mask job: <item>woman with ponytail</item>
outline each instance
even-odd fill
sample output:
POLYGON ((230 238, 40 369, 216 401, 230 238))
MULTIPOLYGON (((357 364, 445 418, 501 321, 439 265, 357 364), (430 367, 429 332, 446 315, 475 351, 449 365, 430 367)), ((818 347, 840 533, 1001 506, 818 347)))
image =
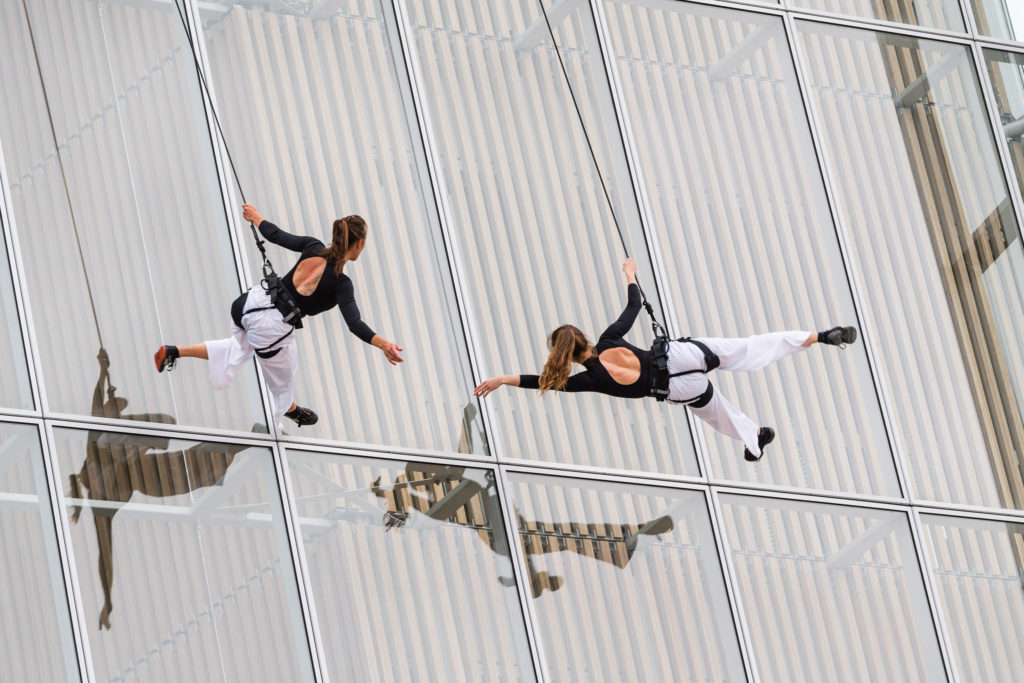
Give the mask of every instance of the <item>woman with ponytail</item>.
POLYGON ((707 373, 717 368, 737 371, 757 370, 788 355, 804 350, 817 342, 841 347, 856 340, 857 332, 854 327, 835 327, 823 332, 794 331, 764 334, 742 339, 685 338, 669 342, 667 352, 667 372, 658 372, 651 350, 637 348, 622 338, 629 332, 641 309, 642 299, 636 280, 636 263, 628 258, 622 267, 628 281, 628 303, 622 314, 601 335, 594 346, 576 326, 562 325, 553 331, 548 340, 549 356, 540 375, 506 375, 489 378, 475 388, 475 396, 484 397, 503 385, 547 391, 596 392, 624 398, 642 398, 655 395, 655 388, 667 389, 669 402, 685 405, 718 432, 745 443, 744 457, 749 461, 761 460, 764 447, 775 438, 772 427, 760 427, 716 392, 707 378, 707 373), (573 363, 581 364, 586 371, 570 376, 573 363))
POLYGON ((366 245, 367 225, 362 217, 353 214, 333 221, 331 245, 325 246, 319 239, 289 234, 261 216, 252 205, 243 204, 243 218, 254 224, 268 241, 300 254, 299 259, 289 272, 277 282, 267 280, 244 293, 232 303, 233 337, 186 346, 164 345, 153 355, 158 372, 172 369, 179 356, 200 358, 209 360, 209 379, 215 390, 230 387, 236 371, 255 354, 262 368, 275 404, 274 418, 280 427, 280 417, 287 417, 301 426, 315 424, 319 418, 311 409, 297 406, 293 400, 295 375, 297 370, 297 354, 294 330, 303 326, 301 319, 338 307, 350 331, 363 341, 380 349, 392 366, 403 362, 398 345, 374 333, 362 319, 356 303, 352 281, 343 271, 345 264, 358 259, 366 245))

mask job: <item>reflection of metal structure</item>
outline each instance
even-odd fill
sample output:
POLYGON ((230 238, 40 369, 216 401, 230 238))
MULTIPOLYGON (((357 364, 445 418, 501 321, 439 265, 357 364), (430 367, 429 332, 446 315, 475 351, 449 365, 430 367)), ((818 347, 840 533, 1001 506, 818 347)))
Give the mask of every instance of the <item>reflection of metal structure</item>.
MULTIPOLYGON (((122 435, 114 435, 93 429, 88 435, 87 455, 78 473, 69 475, 69 497, 78 500, 72 509, 71 522, 77 523, 81 510, 81 499, 122 503, 127 503, 136 491, 149 496, 162 497, 178 495, 221 483, 236 454, 249 446, 213 443, 199 443, 186 450, 168 451, 169 437, 122 435)), ((113 580, 112 520, 120 507, 92 506, 99 550, 99 573, 104 595, 104 604, 99 617, 100 628, 110 628, 109 616, 112 610, 111 592, 113 580)), ((92 416, 170 424, 175 423, 173 417, 163 414, 123 414, 128 400, 116 396, 116 389, 109 382, 109 362, 102 348, 99 355, 100 373, 93 395, 92 416)))
MULTIPOLYGON (((494 552, 509 557, 509 547, 493 533, 493 520, 500 519, 500 509, 493 475, 488 472, 484 482, 477 481, 461 467, 409 462, 392 485, 382 486, 379 477, 369 489, 388 504, 382 520, 386 530, 408 527, 424 528, 441 523, 455 524, 477 529, 494 552)), ((529 555, 568 551, 625 568, 644 541, 674 529, 673 517, 667 514, 639 524, 529 521, 517 515, 520 538, 527 560, 533 597, 538 597, 548 590, 553 592, 564 586, 564 579, 536 569, 530 561, 529 555)), ((513 577, 499 577, 502 584, 508 586, 514 585, 513 577)))

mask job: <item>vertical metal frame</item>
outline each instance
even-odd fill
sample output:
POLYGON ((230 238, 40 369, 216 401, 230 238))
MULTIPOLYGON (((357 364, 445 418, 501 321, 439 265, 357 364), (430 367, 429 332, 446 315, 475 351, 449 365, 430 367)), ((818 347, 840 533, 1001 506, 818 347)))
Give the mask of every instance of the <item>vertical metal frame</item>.
POLYGON ((922 574, 922 578, 946 671, 947 679, 957 682, 961 680, 956 665, 955 654, 949 630, 946 624, 938 589, 935 583, 933 571, 926 542, 923 537, 923 528, 921 523, 919 510, 913 507, 907 510, 908 519, 919 570, 922 574))
POLYGON ((832 221, 866 352, 866 356, 874 385, 902 497, 912 499, 912 483, 895 426, 891 408, 893 402, 877 359, 881 354, 877 343, 874 339, 873 324, 870 309, 866 306, 859 272, 841 206, 834 179, 835 175, 827 154, 825 141, 807 75, 808 71, 794 17, 787 13, 783 18, 786 36, 796 72, 797 85, 801 98, 832 221))
MULTIPOLYGON (((429 108, 424 93, 425 87, 421 76, 405 0, 380 0, 382 7, 386 4, 391 6, 387 16, 393 19, 399 42, 394 45, 396 60, 399 52, 403 55, 410 96, 415 110, 406 114, 414 114, 418 124, 419 136, 432 190, 443 242, 446 247, 453 287, 461 318, 473 381, 478 382, 486 378, 482 370, 482 354, 478 341, 478 324, 473 314, 461 253, 452 225, 452 214, 444 189, 448 185, 436 153, 437 147, 429 114, 429 108)), ((490 454, 498 462, 502 461, 504 446, 498 420, 493 415, 490 402, 480 401, 484 437, 488 440, 490 454)))
POLYGON ((25 358, 28 371, 34 411, 45 416, 47 408, 42 369, 28 295, 28 287, 24 269, 21 259, 21 250, 18 242, 17 231, 3 146, 0 139, 0 218, 11 271, 15 302, 18 312, 18 319, 21 329, 25 358))

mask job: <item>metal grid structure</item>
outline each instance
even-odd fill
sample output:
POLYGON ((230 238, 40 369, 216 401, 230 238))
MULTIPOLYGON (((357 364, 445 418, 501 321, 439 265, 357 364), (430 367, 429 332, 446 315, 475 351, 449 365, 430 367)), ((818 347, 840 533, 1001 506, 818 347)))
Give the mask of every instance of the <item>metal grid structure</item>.
MULTIPOLYGON (((10 189, 11 183, 0 145, 0 185, 3 189, 0 216, 3 225, 6 250, 11 266, 20 337, 28 363, 31 409, 0 407, 3 424, 31 426, 40 441, 46 496, 38 495, 35 505, 45 509, 54 526, 52 540, 59 567, 55 567, 65 586, 71 639, 68 643, 74 666, 67 674, 70 679, 79 674, 83 680, 101 680, 94 663, 98 637, 92 627, 94 615, 85 608, 83 585, 76 567, 83 561, 74 540, 67 511, 71 508, 63 482, 67 477, 59 462, 62 453, 61 434, 101 432, 125 439, 172 439, 201 442, 208 441, 262 449, 268 454, 273 480, 268 490, 281 496, 269 505, 280 505, 285 553, 275 561, 285 567, 283 582, 293 581, 297 610, 292 610, 293 623, 279 625, 296 643, 297 660, 310 659, 293 670, 316 680, 346 680, 346 671, 333 669, 328 660, 331 646, 324 638, 323 607, 315 599, 304 524, 314 524, 300 515, 301 497, 297 498, 293 464, 307 454, 399 464, 409 463, 407 480, 415 470, 409 467, 468 468, 486 473, 493 483, 494 500, 501 519, 488 519, 490 534, 518 540, 506 544, 522 619, 522 624, 480 624, 476 628, 497 631, 522 628, 530 660, 518 662, 520 677, 544 680, 560 680, 571 677, 621 679, 614 657, 590 670, 565 668, 568 656, 561 653, 564 644, 544 638, 546 614, 536 599, 546 590, 558 589, 552 584, 542 585, 530 563, 531 543, 549 543, 540 536, 557 539, 557 543, 602 544, 591 528, 572 525, 531 526, 517 511, 514 478, 551 476, 574 481, 583 486, 593 483, 612 488, 630 486, 662 492, 689 493, 703 501, 702 513, 707 516, 713 547, 705 548, 719 561, 722 584, 728 599, 726 620, 733 625, 740 666, 703 672, 699 675, 722 680, 732 680, 740 670, 747 680, 799 680, 812 677, 812 670, 802 669, 798 646, 789 653, 786 643, 776 643, 780 657, 793 656, 787 668, 774 661, 776 655, 758 656, 766 647, 754 625, 766 625, 759 599, 744 591, 737 559, 742 542, 728 531, 737 522, 726 508, 745 501, 782 514, 797 514, 808 509, 819 510, 826 516, 831 509, 885 512, 884 522, 857 529, 845 547, 827 557, 831 569, 844 563, 855 564, 861 552, 895 529, 906 529, 909 545, 900 549, 908 573, 919 572, 922 607, 936 636, 934 652, 924 648, 922 669, 903 671, 907 679, 934 680, 943 676, 951 680, 971 680, 977 675, 966 662, 960 660, 952 618, 941 598, 935 565, 943 560, 927 544, 924 518, 949 517, 980 525, 991 523, 1024 524, 1024 511, 1010 507, 935 500, 929 497, 920 497, 910 475, 909 455, 894 434, 893 394, 885 385, 884 373, 879 369, 877 359, 884 351, 877 331, 871 328, 870 302, 856 269, 852 267, 850 226, 840 207, 842 192, 838 185, 834 162, 824 151, 828 146, 822 114, 816 109, 809 73, 808 54, 800 47, 800 22, 806 22, 936 41, 966 48, 984 95, 988 119, 1018 230, 1024 207, 1009 149, 1004 140, 1003 122, 999 117, 983 50, 990 49, 1024 53, 1024 43, 995 39, 978 32, 978 21, 968 0, 959 0, 966 32, 909 25, 803 8, 803 3, 785 0, 781 3, 704 0, 675 3, 659 0, 624 3, 663 9, 676 5, 746 13, 753 18, 769 17, 782 22, 786 44, 794 59, 800 94, 836 232, 865 343, 874 388, 878 398, 899 486, 898 495, 825 489, 817 490, 791 485, 739 480, 722 475, 712 464, 711 446, 692 418, 687 421, 698 469, 697 475, 662 472, 653 467, 619 468, 582 464, 562 464, 553 459, 532 460, 514 455, 519 451, 501 431, 510 428, 487 402, 482 404, 482 434, 487 448, 459 452, 455 449, 423 448, 383 443, 353 443, 331 438, 304 438, 298 435, 247 433, 236 428, 205 428, 143 421, 134 426, 122 420, 53 410, 48 400, 38 336, 55 332, 34 326, 26 271, 40 264, 26 262, 18 233, 29 229, 15 211, 10 189)), ((450 273, 450 283, 473 383, 485 378, 486 353, 481 346, 488 331, 481 329, 465 255, 459 248, 459 229, 455 224, 455 211, 445 189, 459 182, 447 176, 445 162, 441 159, 437 117, 433 114, 421 60, 417 51, 413 3, 402 0, 386 1, 374 4, 392 40, 396 69, 407 80, 401 85, 410 109, 405 113, 411 124, 413 140, 421 145, 419 152, 429 205, 434 207, 443 256, 450 273)), ((635 194, 636 219, 651 268, 651 279, 673 330, 681 327, 672 295, 662 237, 655 230, 650 187, 654 180, 643 175, 637 140, 630 117, 608 24, 607 2, 597 1, 557 0, 548 8, 554 18, 576 12, 591 18, 599 46, 622 147, 622 159, 628 167, 629 186, 635 194)), ((292 16, 331 17, 343 3, 328 0, 321 2, 237 2, 234 6, 292 16)), ((220 187, 218 191, 226 215, 232 215, 238 199, 226 165, 225 151, 218 142, 212 146, 220 187)), ((223 3, 188 0, 185 4, 192 30, 201 35, 205 19, 228 12, 223 3)), ((237 273, 232 274, 248 285, 248 265, 243 228, 235 224, 230 242, 237 273)), ((841 661, 813 670, 815 676, 825 670, 826 678, 843 679, 846 670, 882 675, 886 665, 903 659, 899 651, 890 659, 881 659, 882 671, 868 664, 862 669, 843 670, 841 661)), ((630 531, 605 531, 608 545, 637 543, 645 527, 639 519, 630 531)), ((148 678, 142 662, 136 661, 109 676, 109 680, 131 680, 148 678)), ((209 83, 218 83, 205 40, 198 40, 198 57, 209 83)), ((435 674, 396 669, 387 678, 428 681, 435 674)), ((620 644, 601 640, 614 630, 590 634, 596 640, 594 652, 616 648, 620 644)), ((446 524, 458 524, 481 533, 479 520, 452 521, 455 516, 445 516, 446 524)), ((230 679, 222 663, 219 675, 210 671, 198 674, 199 678, 230 679)), ((996 666, 987 671, 995 681, 1014 669, 996 666)), ((217 103, 204 99, 207 125, 212 128, 212 112, 217 103)), ((407 518, 392 518, 392 525, 383 524, 381 533, 409 522, 407 518)), ((391 509, 398 498, 390 491, 388 513, 403 514, 401 509, 391 509)), ((107 4, 161 5, 161 0, 135 3, 126 0, 107 4)), ((209 599, 208 610, 224 609, 223 601, 209 599)), ((658 668, 637 670, 638 677, 654 676, 658 668)), ((1020 453, 1004 452, 1001 457, 1019 462, 1020 453)), ((145 504, 122 502, 126 506, 145 512, 145 504)), ((78 500, 94 512, 104 506, 78 500)), ((508 675, 508 671, 490 670, 495 679, 508 675)), ((11 499, 10 505, 28 505, 27 499, 11 499)), ((269 403, 264 389, 263 410, 269 416, 269 403)), ((599 546, 588 559, 608 550, 599 546)), ((879 567, 886 562, 898 565, 897 559, 879 560, 879 567)), ((595 600, 600 600, 600 587, 593 587, 595 600)), ((674 670, 675 677, 686 678, 685 672, 674 670)), ((776 613, 775 618, 786 621, 786 613, 776 613)), ((153 508, 152 515, 170 514, 153 508)), ((791 555, 799 560, 802 554, 794 550, 791 555)), ((768 581, 763 588, 771 591, 773 585, 768 581)), ((448 657, 457 658, 457 653, 446 651, 448 657)), ((1018 553, 1017 570, 1023 567, 1018 553)), ((614 565, 614 549, 608 563, 614 565)), ((1013 667, 1013 661, 1007 661, 1004 667, 1013 667)), ((157 646, 155 657, 163 656, 157 646)), ((431 619, 422 622, 427 629, 431 619)), ((369 614, 357 618, 372 619, 369 614)), ((468 481, 455 477, 454 482, 468 481)), ((425 519, 428 511, 421 509, 425 519)))

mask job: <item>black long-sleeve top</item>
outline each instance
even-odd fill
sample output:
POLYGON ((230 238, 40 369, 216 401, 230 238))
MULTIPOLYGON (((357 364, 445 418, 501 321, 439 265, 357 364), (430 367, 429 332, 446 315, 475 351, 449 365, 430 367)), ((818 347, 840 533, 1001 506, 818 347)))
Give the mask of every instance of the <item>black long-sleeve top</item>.
POLYGON ((298 263, 307 258, 315 256, 326 247, 323 242, 313 237, 293 235, 280 229, 276 224, 264 219, 259 226, 260 232, 268 241, 295 252, 300 252, 300 258, 292 268, 282 279, 283 284, 295 299, 304 316, 313 316, 328 310, 337 305, 350 331, 366 343, 370 343, 375 334, 369 326, 362 320, 354 295, 354 286, 350 278, 343 273, 335 276, 333 263, 328 262, 314 292, 307 297, 298 293, 293 282, 293 275, 298 263))
MULTIPOLYGON (((640 361, 640 376, 634 383, 626 385, 615 381, 595 355, 584 364, 585 371, 569 377, 567 384, 561 391, 570 392, 596 392, 623 398, 642 398, 650 395, 651 387, 650 365, 651 361, 650 351, 638 348, 622 339, 629 332, 641 309, 641 297, 638 285, 634 283, 628 286, 628 303, 621 315, 601 335, 596 345, 596 350, 598 354, 607 349, 620 347, 630 349, 640 361)), ((539 375, 519 375, 519 388, 539 389, 539 375)))

